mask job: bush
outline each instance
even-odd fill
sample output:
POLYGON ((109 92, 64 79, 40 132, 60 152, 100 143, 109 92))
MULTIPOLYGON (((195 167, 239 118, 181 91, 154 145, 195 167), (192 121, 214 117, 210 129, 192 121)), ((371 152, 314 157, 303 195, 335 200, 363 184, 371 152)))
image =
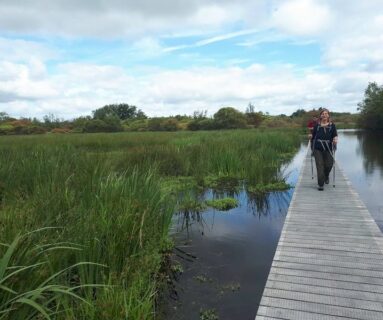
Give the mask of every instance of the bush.
POLYGON ((0 135, 5 135, 9 134, 13 132, 13 128, 14 128, 12 125, 8 124, 4 124, 0 125, 0 135))
POLYGON ((51 130, 51 133, 68 133, 72 131, 68 128, 55 128, 51 130))
POLYGON ((246 118, 244 114, 237 110, 231 107, 224 107, 226 108, 221 108, 218 112, 214 114, 214 120, 215 128, 220 129, 230 129, 245 128, 246 126, 246 118))
POLYGON ((193 131, 200 130, 213 130, 215 127, 215 123, 213 119, 205 118, 201 119, 195 119, 190 122, 187 127, 188 129, 193 131))
POLYGON ((177 131, 178 129, 178 121, 174 118, 168 118, 170 119, 166 119, 161 123, 161 127, 163 131, 177 131))
POLYGON ((96 119, 94 120, 90 120, 86 122, 84 126, 83 131, 88 133, 103 132, 115 132, 122 131, 122 127, 119 119, 111 116, 112 117, 105 118, 105 120, 96 119))
POLYGON ((263 114, 260 112, 248 112, 244 115, 246 116, 247 124, 251 125, 255 127, 259 127, 259 126, 263 120, 263 114))
POLYGON ((157 118, 153 118, 149 119, 147 127, 149 131, 177 131, 178 129, 178 123, 177 119, 173 118, 169 118, 155 117, 157 118))
POLYGON ((134 120, 125 121, 123 124, 123 126, 125 131, 147 131, 148 127, 148 120, 146 119, 136 119, 134 120))

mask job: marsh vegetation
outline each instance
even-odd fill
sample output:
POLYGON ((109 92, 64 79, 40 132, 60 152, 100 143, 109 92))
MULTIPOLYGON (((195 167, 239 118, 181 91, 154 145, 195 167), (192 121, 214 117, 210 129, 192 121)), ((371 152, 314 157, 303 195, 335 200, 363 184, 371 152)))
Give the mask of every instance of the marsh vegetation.
POLYGON ((299 144, 299 134, 293 130, 274 131, 245 130, 239 131, 182 132, 168 133, 124 133, 77 135, 9 136, 0 138, 0 319, 32 319, 36 317, 50 319, 153 319, 157 311, 158 292, 162 291, 167 277, 162 268, 164 254, 173 248, 169 232, 173 214, 180 211, 203 211, 204 201, 200 196, 202 190, 219 188, 244 184, 254 192, 264 192, 274 185, 279 187, 285 182, 280 167, 283 162, 290 158, 299 144))

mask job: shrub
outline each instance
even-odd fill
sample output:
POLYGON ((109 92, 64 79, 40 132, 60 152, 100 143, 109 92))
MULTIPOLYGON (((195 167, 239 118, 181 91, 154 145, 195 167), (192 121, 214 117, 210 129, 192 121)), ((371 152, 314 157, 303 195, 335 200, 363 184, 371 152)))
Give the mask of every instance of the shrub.
POLYGON ((215 127, 215 123, 213 119, 205 118, 201 118, 203 119, 195 119, 190 122, 187 127, 188 129, 193 131, 200 130, 213 130, 215 127))
POLYGON ((147 127, 149 131, 177 131, 178 129, 178 123, 177 119, 173 118, 169 118, 155 117, 157 118, 153 118, 149 119, 147 127))
POLYGON ((218 112, 214 114, 214 123, 216 128, 219 129, 230 129, 245 128, 246 126, 246 118, 244 114, 237 110, 231 107, 224 107, 226 108, 221 108, 218 112))
POLYGON ((245 114, 247 123, 255 127, 259 127, 259 126, 263 120, 263 114, 260 112, 249 112, 245 114))
POLYGON ((119 119, 115 117, 109 117, 104 120, 96 119, 87 121, 84 126, 83 131, 86 132, 90 133, 101 132, 113 132, 122 131, 122 127, 119 119))
POLYGON ((68 128, 55 128, 51 130, 51 133, 68 133, 72 131, 68 128))

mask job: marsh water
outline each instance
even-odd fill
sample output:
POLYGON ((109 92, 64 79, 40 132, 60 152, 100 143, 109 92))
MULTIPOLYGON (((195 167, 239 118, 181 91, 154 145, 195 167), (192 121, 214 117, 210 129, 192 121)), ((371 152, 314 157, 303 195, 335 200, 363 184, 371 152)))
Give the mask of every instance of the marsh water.
MULTIPOLYGON (((255 317, 292 195, 294 190, 270 193, 264 196, 251 196, 241 189, 235 192, 224 191, 217 194, 209 190, 202 196, 207 199, 232 196, 238 199, 240 205, 236 208, 223 212, 212 209, 200 213, 178 214, 174 216, 172 232, 176 241, 175 258, 182 267, 183 271, 176 281, 165 319, 176 320, 218 319, 223 320, 236 319, 247 320, 255 317)), ((381 229, 383 230, 383 199, 381 195, 383 190, 383 134, 347 130, 339 132, 339 145, 336 158, 365 203, 381 229)), ((290 163, 284 165, 282 169, 287 178, 287 182, 292 185, 296 183, 303 158, 306 152, 306 143, 302 143, 301 147, 290 163)))
POLYGON ((339 133, 339 137, 341 142, 336 157, 347 177, 351 180, 352 184, 369 210, 369 211, 383 233, 383 132, 369 132, 353 130, 344 130, 339 133))

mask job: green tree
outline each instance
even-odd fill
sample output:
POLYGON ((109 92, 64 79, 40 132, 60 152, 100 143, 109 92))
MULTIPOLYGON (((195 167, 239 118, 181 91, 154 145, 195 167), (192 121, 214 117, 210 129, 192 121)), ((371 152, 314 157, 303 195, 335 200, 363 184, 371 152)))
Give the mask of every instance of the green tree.
POLYGON ((230 107, 224 107, 226 108, 221 108, 218 112, 214 114, 214 119, 215 127, 218 129, 230 129, 245 128, 246 126, 246 118, 244 114, 234 108, 230 107))
POLYGON ((365 90, 364 96, 364 100, 358 104, 358 110, 360 110, 360 125, 365 128, 372 129, 383 129, 383 87, 374 82, 370 82, 365 90))
POLYGON ((8 114, 5 112, 0 112, 0 121, 6 121, 10 118, 8 114))
POLYGON ((49 113, 49 114, 44 116, 43 119, 43 126, 49 129, 57 128, 61 126, 61 124, 63 121, 64 120, 60 119, 53 114, 54 113, 49 113))
POLYGON ((249 103, 247 109, 246 108, 246 113, 255 113, 255 106, 251 103, 249 103))
POLYGON ((303 109, 299 109, 297 110, 291 114, 290 118, 291 116, 291 118, 296 117, 301 117, 306 115, 306 111, 303 109))
POLYGON ((249 103, 248 107, 247 107, 245 115, 246 117, 247 124, 251 125, 255 127, 258 127, 261 123, 262 122, 264 117, 262 112, 255 112, 255 108, 253 104, 251 103, 249 103))
POLYGON ((124 103, 122 104, 114 104, 106 105, 101 108, 97 109, 93 111, 93 118, 95 119, 99 119, 103 120, 108 117, 112 116, 116 116, 121 120, 140 118, 146 118, 146 116, 143 111, 139 109, 135 106, 124 103))

